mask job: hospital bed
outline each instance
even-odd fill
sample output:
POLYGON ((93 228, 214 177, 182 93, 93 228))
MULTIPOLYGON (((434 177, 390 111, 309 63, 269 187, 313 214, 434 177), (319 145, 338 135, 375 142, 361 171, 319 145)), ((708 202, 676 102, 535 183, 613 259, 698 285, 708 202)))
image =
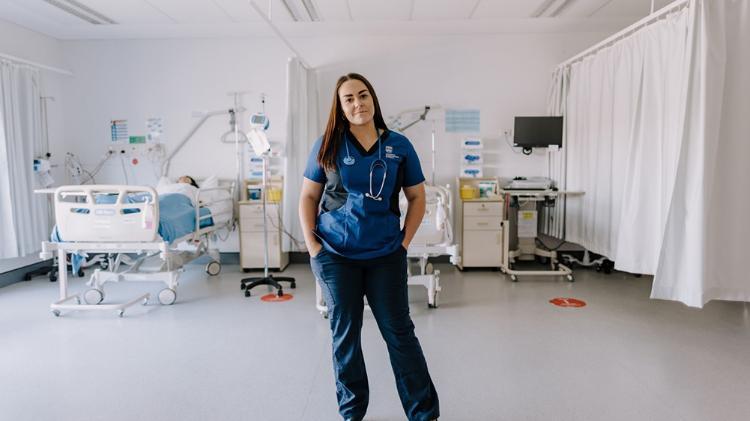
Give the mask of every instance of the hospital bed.
MULTIPOLYGON (((451 263, 457 265, 460 260, 459 248, 453 241, 454 237, 452 223, 453 217, 452 194, 449 186, 439 186, 425 185, 426 195, 426 205, 425 214, 419 227, 407 250, 408 266, 408 285, 415 285, 424 286, 427 290, 428 308, 437 308, 440 289, 440 271, 435 269, 428 259, 443 256, 448 256, 451 263), (412 268, 416 263, 418 270, 412 268)), ((327 318, 328 312, 319 285, 316 281, 316 307, 323 316, 327 318)), ((405 197, 401 192, 399 205, 401 212, 401 224, 403 225, 408 203, 405 197)))
POLYGON ((166 284, 157 297, 160 304, 167 305, 175 303, 179 276, 185 264, 203 255, 209 255, 211 260, 206 266, 206 272, 213 277, 221 271, 219 251, 210 247, 210 242, 216 239, 221 229, 232 230, 234 222, 234 183, 225 183, 217 187, 197 190, 197 195, 190 197, 177 193, 160 195, 151 187, 116 185, 61 186, 54 191, 55 225, 60 240, 43 242, 40 257, 47 259, 57 252, 59 266, 66 263, 66 254, 104 253, 108 255, 106 269, 96 269, 88 282, 90 288, 82 295, 68 295, 67 272, 62 266, 59 272, 60 299, 49 306, 54 315, 59 316, 62 310, 113 310, 122 317, 126 308, 139 302, 146 304, 151 294, 144 294, 126 302, 113 304, 100 304, 104 298, 103 285, 108 282, 135 281, 160 281, 166 284), (149 264, 155 261, 158 265, 149 268, 149 264))

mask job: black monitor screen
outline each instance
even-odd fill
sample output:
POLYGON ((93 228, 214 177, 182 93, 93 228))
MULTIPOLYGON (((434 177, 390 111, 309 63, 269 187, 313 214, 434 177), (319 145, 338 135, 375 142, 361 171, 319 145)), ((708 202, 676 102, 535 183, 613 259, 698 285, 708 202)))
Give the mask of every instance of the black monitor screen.
POLYGON ((515 146, 528 148, 535 147, 546 147, 552 145, 562 146, 563 126, 563 117, 559 116, 544 116, 542 117, 515 117, 514 132, 514 142, 515 146))

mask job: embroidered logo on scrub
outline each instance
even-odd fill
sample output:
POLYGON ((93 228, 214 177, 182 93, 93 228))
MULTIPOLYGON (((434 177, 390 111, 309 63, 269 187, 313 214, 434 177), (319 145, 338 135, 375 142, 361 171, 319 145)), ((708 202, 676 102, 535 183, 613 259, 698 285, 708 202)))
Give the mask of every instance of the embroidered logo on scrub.
POLYGON ((389 145, 387 145, 386 147, 385 145, 386 158, 389 159, 400 160, 400 157, 396 154, 393 153, 393 147, 389 145))

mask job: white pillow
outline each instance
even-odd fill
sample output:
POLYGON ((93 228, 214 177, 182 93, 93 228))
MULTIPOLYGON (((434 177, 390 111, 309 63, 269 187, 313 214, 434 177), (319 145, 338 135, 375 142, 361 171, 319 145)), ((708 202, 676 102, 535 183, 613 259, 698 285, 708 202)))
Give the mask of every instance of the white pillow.
POLYGON ((162 176, 158 181, 156 187, 157 190, 164 185, 173 184, 175 183, 175 181, 166 176, 162 176))
POLYGON ((203 180, 199 183, 199 187, 202 188, 214 188, 219 187, 219 180, 217 176, 213 175, 212 175, 203 180))

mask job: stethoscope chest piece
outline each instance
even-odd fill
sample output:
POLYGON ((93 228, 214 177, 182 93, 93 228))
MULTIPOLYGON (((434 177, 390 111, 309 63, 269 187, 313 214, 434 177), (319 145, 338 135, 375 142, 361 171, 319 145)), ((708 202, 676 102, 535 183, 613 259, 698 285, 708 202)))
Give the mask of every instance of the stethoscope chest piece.
POLYGON ((355 161, 355 159, 351 156, 347 156, 345 157, 344 157, 343 161, 345 165, 350 166, 354 165, 355 161))

